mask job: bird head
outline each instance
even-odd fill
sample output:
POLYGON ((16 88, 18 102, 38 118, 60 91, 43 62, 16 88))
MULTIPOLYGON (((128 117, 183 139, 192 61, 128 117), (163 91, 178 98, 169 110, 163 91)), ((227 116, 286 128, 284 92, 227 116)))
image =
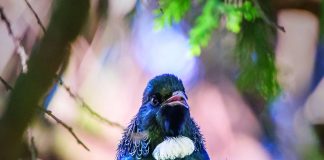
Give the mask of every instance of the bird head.
POLYGON ((181 80, 175 76, 170 74, 162 74, 164 75, 157 76, 148 82, 147 86, 144 91, 142 105, 140 109, 139 116, 142 122, 144 129, 148 130, 151 126, 151 130, 157 130, 166 137, 175 137, 181 135, 184 131, 186 122, 190 120, 189 106, 187 102, 187 96, 183 84, 181 80))

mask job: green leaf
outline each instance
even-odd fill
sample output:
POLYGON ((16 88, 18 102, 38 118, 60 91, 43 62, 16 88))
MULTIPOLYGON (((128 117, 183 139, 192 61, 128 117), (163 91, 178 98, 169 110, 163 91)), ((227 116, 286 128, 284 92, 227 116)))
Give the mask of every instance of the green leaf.
POLYGON ((190 55, 195 56, 200 56, 201 50, 201 49, 199 45, 194 45, 196 46, 192 46, 191 49, 190 55))
POLYGON ((160 7, 159 8, 153 11, 153 12, 157 17, 155 20, 156 28, 161 28, 164 26, 168 26, 173 25, 171 24, 175 22, 177 23, 181 21, 181 20, 191 7, 191 1, 187 0, 161 0, 159 1, 160 7), (161 8, 163 10, 163 14, 160 10, 160 9, 161 8))
POLYGON ((191 51, 192 50, 195 56, 196 55, 200 55, 201 50, 200 46, 205 47, 207 46, 211 37, 213 32, 219 25, 220 12, 217 10, 217 6, 221 3, 216 0, 210 0, 208 1, 207 1, 203 8, 202 13, 196 20, 195 25, 191 30, 189 34, 190 38, 190 44, 192 47, 191 51))
MULTIPOLYGON (((245 92, 255 93, 261 95, 266 100, 273 99, 281 90, 276 78, 276 70, 274 62, 273 46, 271 46, 270 37, 275 34, 267 24, 265 24, 260 14, 261 13, 251 0, 246 0, 240 8, 231 4, 225 4, 219 0, 202 0, 198 3, 202 8, 201 14, 195 18, 195 23, 189 33, 191 49, 190 52, 192 56, 199 56, 202 48, 208 46, 210 40, 214 30, 218 28, 221 20, 220 17, 225 15, 226 19, 226 29, 237 34, 236 55, 241 67, 237 82, 238 87, 245 92)), ((191 1, 187 0, 160 0, 161 8, 165 11, 162 15, 159 9, 155 11, 156 18, 155 23, 157 29, 173 23, 181 21, 191 7, 191 1)))
POLYGON ((237 85, 240 90, 251 93, 259 94, 267 101, 273 100, 280 92, 280 87, 277 80, 277 72, 274 61, 274 51, 270 41, 271 40, 271 36, 275 34, 274 32, 263 20, 259 19, 254 22, 244 22, 242 26, 242 31, 238 34, 237 41, 236 50, 236 54, 240 64, 240 73, 237 80, 237 85))
POLYGON ((242 16, 241 12, 238 11, 238 10, 234 10, 227 15, 227 19, 226 28, 230 31, 235 32, 233 33, 237 33, 239 32, 241 27, 240 27, 242 20, 242 16))

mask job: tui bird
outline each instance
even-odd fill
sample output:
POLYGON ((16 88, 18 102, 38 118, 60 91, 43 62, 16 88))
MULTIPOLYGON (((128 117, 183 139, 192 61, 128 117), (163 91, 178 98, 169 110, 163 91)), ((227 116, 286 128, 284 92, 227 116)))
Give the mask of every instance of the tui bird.
POLYGON ((185 90, 181 80, 172 74, 163 74, 156 77, 149 81, 143 95, 142 104, 137 115, 133 119, 125 131, 117 149, 117 160, 134 160, 136 159, 151 160, 210 160, 204 145, 204 140, 198 126, 190 116, 189 107, 185 90))

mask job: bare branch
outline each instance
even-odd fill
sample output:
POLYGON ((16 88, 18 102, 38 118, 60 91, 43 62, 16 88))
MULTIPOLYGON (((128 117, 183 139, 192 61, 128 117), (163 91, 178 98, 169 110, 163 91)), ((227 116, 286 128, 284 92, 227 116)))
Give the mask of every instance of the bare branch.
POLYGON ((111 126, 119 128, 123 130, 125 128, 122 125, 116 122, 111 121, 104 117, 103 117, 93 110, 89 105, 84 102, 82 102, 82 107, 83 107, 92 115, 101 121, 111 126))
POLYGON ((11 23, 9 21, 7 17, 4 13, 3 8, 4 7, 0 6, 0 17, 2 21, 6 24, 7 29, 10 36, 14 38, 12 39, 16 39, 13 33, 12 26, 11 28, 11 23))
POLYGON ((32 135, 31 139, 30 144, 31 142, 32 153, 31 151, 32 155, 32 160, 37 160, 37 149, 34 141, 34 137, 32 135))
POLYGON ((38 154, 34 139, 34 137, 31 130, 30 128, 28 133, 29 133, 30 140, 29 143, 29 150, 31 154, 31 160, 37 160, 38 154))
MULTIPOLYGON (((77 101, 79 101, 83 107, 87 109, 88 112, 101 121, 111 126, 117 127, 121 129, 125 129, 124 128, 123 126, 104 117, 100 115, 91 108, 79 95, 72 93, 70 87, 66 85, 62 79, 57 75, 56 76, 60 85, 68 92, 71 97, 77 101)), ((24 49, 20 44, 20 43, 16 37, 15 39, 15 37, 12 30, 11 25, 8 19, 4 13, 2 8, 0 5, 0 10, 1 18, 6 24, 9 34, 15 42, 17 50, 21 60, 21 63, 23 70, 24 73, 27 72, 27 66, 26 61, 28 60, 28 56, 26 54, 24 49)), ((44 33, 46 32, 45 28, 36 12, 28 1, 29 0, 25 0, 26 3, 29 8, 33 13, 38 23, 42 29, 44 33)), ((11 85, 7 85, 6 81, 1 78, 2 83, 5 85, 7 90, 11 89, 13 88, 7 87, 11 85)))
POLYGON ((254 3, 256 7, 257 7, 260 12, 262 18, 265 22, 273 27, 278 29, 283 32, 285 32, 285 28, 282 26, 281 26, 274 22, 270 20, 268 16, 265 14, 260 5, 258 1, 259 0, 254 0, 254 3))
POLYGON ((42 38, 37 49, 33 51, 32 55, 28 63, 30 64, 27 74, 19 76, 7 102, 5 110, 0 119, 0 146, 1 150, 0 155, 1 159, 17 159, 22 143, 23 134, 34 117, 39 103, 52 85, 55 74, 65 60, 67 60, 70 54, 69 49, 72 42, 74 42, 80 33, 87 19, 90 6, 90 0, 65 0, 63 1, 55 1, 55 8, 52 13, 48 29, 42 38), (48 60, 50 60, 52 64, 48 65, 48 60))
POLYGON ((29 0, 25 0, 25 2, 30 10, 31 10, 33 14, 37 21, 37 22, 41 28, 44 33, 46 32, 46 30, 39 17, 36 12, 28 1, 29 0))
POLYGON ((79 95, 72 92, 69 86, 66 85, 63 80, 59 77, 57 77, 58 79, 59 84, 69 93, 70 97, 71 97, 77 101, 78 101, 82 104, 80 105, 85 108, 90 114, 98 119, 103 122, 111 126, 119 128, 123 130, 125 128, 122 125, 116 122, 114 122, 102 116, 95 111, 84 101, 82 97, 79 96, 79 95))
MULTIPOLYGON (((82 106, 92 115, 103 122, 107 123, 108 125, 117 127, 122 129, 125 128, 121 125, 115 122, 113 122, 105 118, 94 111, 79 95, 72 93, 69 86, 65 85, 65 83, 59 78, 58 77, 58 81, 65 90, 69 93, 72 98, 82 103, 82 106)), ((11 24, 8 19, 4 13, 3 9, 0 5, 0 15, 1 20, 5 22, 8 32, 10 36, 13 40, 15 44, 21 59, 22 65, 25 72, 27 68, 26 63, 28 57, 26 57, 24 49, 20 44, 20 42, 18 38, 16 38, 11 27, 11 24)), ((73 130, 73 128, 69 126, 53 114, 52 111, 39 107, 36 107, 46 114, 55 120, 58 124, 62 125, 65 129, 67 129, 70 134, 76 139, 77 143, 84 147, 86 150, 90 151, 88 147, 81 141, 73 130)), ((28 1, 29 0, 25 0, 26 3, 29 8, 30 9, 37 20, 37 22, 41 28, 44 33, 46 32, 45 28, 41 21, 39 17, 28 1)), ((0 78, 1 82, 2 82, 8 91, 13 89, 13 87, 6 81, 1 77, 0 78)), ((34 137, 31 137, 31 147, 35 147, 34 141, 34 137)), ((31 150, 32 155, 35 159, 35 150, 31 150)))
POLYGON ((61 120, 55 116, 52 112, 52 111, 44 109, 45 108, 38 107, 41 111, 45 113, 53 119, 59 124, 65 128, 65 129, 69 131, 71 135, 75 138, 78 144, 79 144, 88 151, 90 151, 90 150, 80 139, 73 130, 73 128, 69 126, 61 120))
POLYGON ((4 11, 3 10, 2 6, 0 6, 0 15, 1 19, 6 25, 8 32, 9 35, 13 41, 15 46, 15 49, 18 54, 19 55, 22 68, 23 73, 27 73, 28 69, 27 63, 28 57, 28 55, 26 53, 24 48, 21 44, 19 38, 17 38, 13 32, 10 21, 8 19, 4 11))
POLYGON ((7 91, 14 89, 13 88, 9 83, 0 76, 0 80, 4 85, 7 91))
MULTIPOLYGON (((38 109, 46 114, 52 118, 58 123, 62 125, 63 127, 69 131, 71 135, 75 138, 78 143, 79 144, 83 146, 87 151, 90 151, 88 147, 79 139, 73 130, 73 128, 69 126, 61 120, 55 116, 52 112, 53 111, 47 110, 41 107, 37 107, 38 109)), ((0 78, 2 82, 6 86, 7 90, 12 90, 13 88, 10 84, 0 77, 0 78)), ((35 141, 32 139, 34 139, 32 135, 31 138, 31 145, 34 145, 35 148, 35 145, 33 141, 35 141)))

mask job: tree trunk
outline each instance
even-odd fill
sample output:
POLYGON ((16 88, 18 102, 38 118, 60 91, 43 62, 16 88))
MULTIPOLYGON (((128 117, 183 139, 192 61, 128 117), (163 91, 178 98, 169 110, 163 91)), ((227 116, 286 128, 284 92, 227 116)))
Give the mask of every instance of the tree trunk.
POLYGON ((69 57, 69 48, 71 43, 77 36, 80 32, 88 14, 89 6, 89 0, 56 0, 54 3, 54 7, 53 14, 51 18, 49 26, 45 34, 38 47, 35 47, 28 62, 28 73, 20 75, 12 92, 4 112, 0 120, 0 160, 14 160, 18 159, 24 132, 33 118, 37 108, 42 101, 43 97, 54 82, 56 73, 63 61, 69 57))

